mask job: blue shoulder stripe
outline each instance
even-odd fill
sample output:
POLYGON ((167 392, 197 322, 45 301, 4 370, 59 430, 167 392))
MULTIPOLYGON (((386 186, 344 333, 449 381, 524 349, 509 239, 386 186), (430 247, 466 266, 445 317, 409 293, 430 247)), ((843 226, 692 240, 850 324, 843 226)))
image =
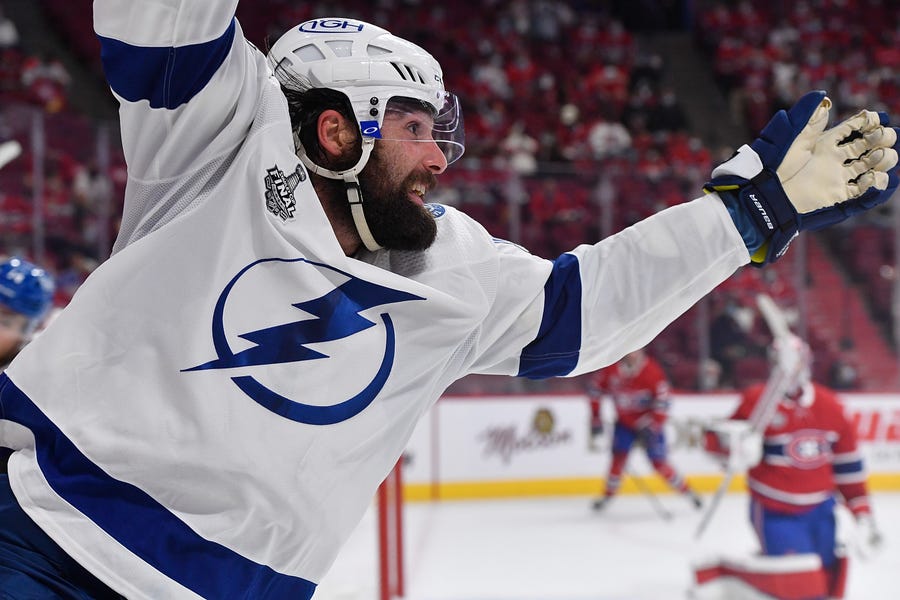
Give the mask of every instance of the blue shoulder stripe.
POLYGON ((834 474, 842 475, 858 473, 862 473, 864 469, 862 459, 841 463, 837 462, 833 463, 832 467, 834 474))
POLYGON ((224 61, 231 47, 234 38, 236 22, 233 18, 228 28, 219 38, 204 43, 177 47, 144 47, 131 45, 115 39, 98 36, 101 44, 101 57, 106 77, 113 91, 130 102, 148 100, 152 108, 174 109, 187 102, 204 88, 224 61))
POLYGON ((302 600, 311 598, 317 585, 304 579, 276 572, 271 567, 257 563, 222 545, 203 538, 142 490, 130 484, 113 478, 88 459, 5 374, 0 374, 1 417, 25 426, 34 434, 38 462, 44 476, 54 491, 133 553, 164 574, 202 597, 237 600, 248 598, 287 598, 302 600))
POLYGON ((581 317, 582 287, 578 260, 573 254, 564 254, 555 260, 553 268, 544 288, 544 310, 541 323, 537 337, 523 349, 520 358, 520 369, 518 375, 534 379, 538 379, 566 375, 574 369, 579 359, 582 326, 581 317))

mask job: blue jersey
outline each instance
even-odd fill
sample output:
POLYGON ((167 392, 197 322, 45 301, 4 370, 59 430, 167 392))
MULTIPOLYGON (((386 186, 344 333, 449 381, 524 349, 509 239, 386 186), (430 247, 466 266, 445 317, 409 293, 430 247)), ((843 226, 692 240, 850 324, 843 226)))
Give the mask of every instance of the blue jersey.
POLYGON ((11 365, 2 380, 0 444, 14 449, 9 466, 11 486, 24 511, 71 556, 113 589, 131 599, 198 598, 308 598, 367 509, 376 488, 402 452, 419 418, 451 383, 472 372, 540 377, 575 375, 595 370, 646 344, 669 323, 750 258, 722 203, 713 195, 671 209, 595 246, 581 246, 553 261, 535 257, 515 245, 495 240, 478 224, 454 208, 432 205, 439 232, 432 248, 422 252, 343 253, 294 148, 286 102, 261 53, 246 41, 234 16, 235 1, 94 0, 94 20, 109 84, 118 101, 128 177, 122 226, 111 258, 92 274, 53 323, 11 365))

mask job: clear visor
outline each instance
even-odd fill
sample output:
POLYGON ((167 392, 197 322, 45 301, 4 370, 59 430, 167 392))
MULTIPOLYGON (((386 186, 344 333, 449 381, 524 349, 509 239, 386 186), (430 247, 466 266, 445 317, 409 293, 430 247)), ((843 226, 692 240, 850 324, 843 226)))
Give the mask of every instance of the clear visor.
POLYGON ((393 98, 388 102, 382 125, 378 127, 376 122, 361 122, 363 136, 384 140, 424 142, 434 142, 445 156, 448 165, 453 163, 463 155, 465 147, 465 136, 462 112, 457 96, 449 92, 445 92, 444 104, 439 111, 435 112, 433 106, 423 101, 409 98, 393 98))

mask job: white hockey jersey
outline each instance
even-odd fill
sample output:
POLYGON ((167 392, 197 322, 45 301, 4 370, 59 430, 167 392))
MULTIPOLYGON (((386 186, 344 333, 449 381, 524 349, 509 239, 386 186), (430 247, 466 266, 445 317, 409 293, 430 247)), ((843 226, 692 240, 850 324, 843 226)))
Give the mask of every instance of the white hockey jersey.
POLYGON ((73 557, 112 588, 131 599, 210 598, 309 598, 364 513, 376 488, 399 457, 419 418, 452 382, 472 372, 541 377, 579 374, 600 368, 641 346, 750 258, 722 203, 713 195, 675 207, 594 246, 582 246, 552 262, 535 257, 513 244, 494 239, 478 224, 453 208, 432 205, 439 229, 434 246, 421 253, 380 251, 347 258, 342 252, 305 171, 295 156, 286 104, 262 54, 245 40, 234 16, 236 0, 94 0, 94 17, 109 85, 120 101, 122 137, 129 173, 124 218, 113 256, 93 273, 50 327, 21 353, 0 380, 0 444, 14 449, 9 466, 11 485, 24 510, 73 557))

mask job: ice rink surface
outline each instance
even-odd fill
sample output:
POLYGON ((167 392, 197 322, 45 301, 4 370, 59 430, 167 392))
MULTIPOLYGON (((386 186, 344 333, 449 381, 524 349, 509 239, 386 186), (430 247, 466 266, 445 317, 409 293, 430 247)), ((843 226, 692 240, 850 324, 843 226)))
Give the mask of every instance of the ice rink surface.
MULTIPOLYGON (((747 518, 747 497, 742 494, 726 495, 699 541, 695 535, 701 516, 684 498, 666 493, 657 498, 674 516, 666 522, 645 495, 621 495, 602 513, 592 512, 588 497, 413 503, 405 505, 406 599, 419 600, 683 600, 692 582, 692 563, 714 554, 750 554, 758 548, 747 518)), ((867 561, 852 556, 846 600, 895 600, 900 598, 900 493, 873 494, 874 513, 886 541, 879 555, 867 561)), ((375 519, 374 511, 370 510, 316 593, 315 600, 377 600, 375 519)))

